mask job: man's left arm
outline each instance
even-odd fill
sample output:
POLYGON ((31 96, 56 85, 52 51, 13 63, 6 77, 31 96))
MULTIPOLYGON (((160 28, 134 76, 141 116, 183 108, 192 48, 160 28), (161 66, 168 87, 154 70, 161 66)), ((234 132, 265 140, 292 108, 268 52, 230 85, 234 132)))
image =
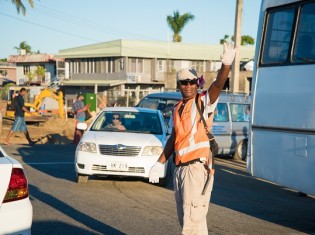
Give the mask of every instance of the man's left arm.
POLYGON ((235 57, 235 51, 236 49, 233 44, 228 43, 224 43, 223 48, 223 53, 221 56, 221 60, 222 64, 221 68, 218 72, 216 80, 211 84, 208 90, 210 100, 211 104, 215 102, 219 96, 222 90, 227 79, 233 62, 235 57))

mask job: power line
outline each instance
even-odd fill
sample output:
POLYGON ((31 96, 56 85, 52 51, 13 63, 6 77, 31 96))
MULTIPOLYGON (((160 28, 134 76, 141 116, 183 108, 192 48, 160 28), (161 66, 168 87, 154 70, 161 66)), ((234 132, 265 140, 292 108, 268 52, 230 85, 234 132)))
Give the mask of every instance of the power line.
POLYGON ((54 18, 58 18, 59 20, 64 21, 68 23, 72 23, 76 25, 78 24, 85 27, 90 29, 92 28, 99 31, 100 30, 104 32, 106 32, 114 34, 121 36, 123 36, 127 34, 129 35, 133 35, 142 38, 146 38, 152 40, 157 40, 143 35, 142 35, 131 32, 125 30, 112 27, 103 25, 89 20, 71 15, 67 13, 50 8, 38 5, 38 7, 36 7, 42 11, 36 11, 36 13, 47 15, 54 18))
POLYGON ((34 25, 38 27, 45 28, 45 29, 61 33, 69 35, 75 37, 91 41, 96 42, 100 42, 100 41, 90 38, 86 37, 76 34, 60 30, 50 27, 48 27, 44 25, 39 24, 29 21, 21 19, 18 18, 4 13, 2 12, 0 12, 0 15, 3 15, 7 17, 12 18, 16 20, 17 20, 30 24, 34 25))
MULTIPOLYGON (((104 41, 101 41, 86 37, 76 34, 60 30, 50 27, 48 27, 44 25, 39 24, 29 21, 22 19, 20 19, 16 17, 0 12, 0 15, 4 15, 4 16, 12 18, 16 20, 22 21, 22 22, 34 25, 38 27, 39 27, 53 31, 69 35, 75 37, 83 39, 94 42, 95 43, 100 43, 104 41)), ((151 52, 149 50, 137 49, 138 50, 137 51, 147 52, 151 52)), ((196 47, 197 46, 191 45, 188 46, 192 48, 192 49, 196 47)), ((127 47, 130 50, 135 50, 136 49, 127 47)), ((83 19, 77 18, 80 19, 81 21, 85 21, 83 19)), ((82 22, 79 24, 82 25, 82 22)), ((76 18, 78 17, 74 17, 72 18, 76 18)), ((69 17, 71 18, 70 14, 69 17)))

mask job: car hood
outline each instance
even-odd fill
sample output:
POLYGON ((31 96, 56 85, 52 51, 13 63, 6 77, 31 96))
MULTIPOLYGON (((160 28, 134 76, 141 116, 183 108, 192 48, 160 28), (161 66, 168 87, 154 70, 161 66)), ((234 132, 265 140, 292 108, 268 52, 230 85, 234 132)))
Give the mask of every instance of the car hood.
POLYGON ((99 144, 110 145, 121 144, 129 146, 162 146, 164 147, 166 141, 164 136, 162 135, 147 134, 139 133, 116 132, 91 131, 87 131, 83 136, 81 141, 88 142, 93 142, 97 144, 98 146, 99 144))

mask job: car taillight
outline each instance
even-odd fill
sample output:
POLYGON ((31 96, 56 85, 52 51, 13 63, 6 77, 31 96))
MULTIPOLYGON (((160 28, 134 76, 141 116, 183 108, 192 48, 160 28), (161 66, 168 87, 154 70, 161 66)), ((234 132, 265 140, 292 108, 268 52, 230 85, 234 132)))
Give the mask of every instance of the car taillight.
POLYGON ((11 177, 7 192, 4 199, 3 203, 14 201, 26 198, 28 197, 28 187, 27 180, 24 174, 23 169, 19 168, 13 168, 12 170, 11 177))

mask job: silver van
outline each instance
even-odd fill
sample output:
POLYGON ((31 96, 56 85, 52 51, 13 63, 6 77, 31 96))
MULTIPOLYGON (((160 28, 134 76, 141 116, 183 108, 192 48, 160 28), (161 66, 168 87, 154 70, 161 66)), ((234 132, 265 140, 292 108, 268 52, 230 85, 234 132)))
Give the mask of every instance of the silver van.
MULTIPOLYGON (((251 96, 244 94, 237 94, 221 93, 218 102, 214 115, 213 129, 212 130, 217 142, 219 146, 219 154, 227 154, 233 156, 234 159, 245 160, 247 152, 247 148, 249 125, 251 96)), ((160 93, 152 93, 142 98, 136 106, 141 107, 156 109, 160 110, 164 115, 166 122, 168 122, 175 104, 182 98, 181 92, 162 92, 160 93)))

